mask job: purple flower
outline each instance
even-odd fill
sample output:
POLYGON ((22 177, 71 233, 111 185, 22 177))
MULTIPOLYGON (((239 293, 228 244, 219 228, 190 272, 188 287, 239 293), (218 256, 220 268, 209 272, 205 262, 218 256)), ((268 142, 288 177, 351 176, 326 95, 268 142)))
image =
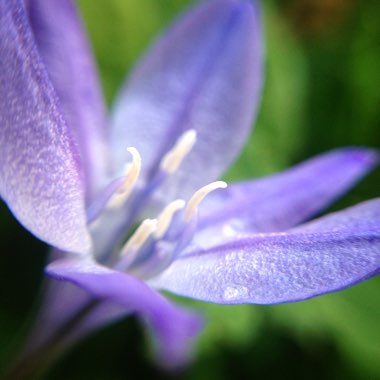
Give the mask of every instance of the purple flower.
POLYGON ((197 299, 220 303, 249 303, 268 304, 297 301, 342 289, 378 274, 380 262, 380 200, 376 199, 304 224, 348 189, 377 163, 377 152, 359 148, 339 149, 310 160, 283 173, 257 180, 232 184, 227 188, 224 182, 216 181, 236 157, 246 140, 259 101, 262 78, 261 26, 258 4, 242 0, 216 0, 204 3, 186 14, 163 35, 146 55, 124 85, 116 101, 107 127, 96 72, 80 22, 70 0, 28 0, 26 8, 21 0, 0 0, 0 159, 0 194, 19 221, 34 234, 54 247, 53 260, 47 267, 48 275, 63 282, 50 283, 46 305, 32 350, 52 342, 65 346, 93 328, 130 313, 139 313, 154 331, 162 360, 174 366, 186 357, 187 340, 202 326, 198 316, 173 304, 157 291, 164 290, 197 299))

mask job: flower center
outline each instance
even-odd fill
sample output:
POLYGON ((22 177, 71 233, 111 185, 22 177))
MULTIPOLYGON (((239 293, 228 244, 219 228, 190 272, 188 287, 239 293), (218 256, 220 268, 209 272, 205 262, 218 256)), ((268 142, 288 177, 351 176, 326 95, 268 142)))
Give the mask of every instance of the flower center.
MULTIPOLYGON (((166 205, 156 219, 146 219, 142 221, 136 230, 118 250, 118 257, 113 262, 113 266, 119 270, 131 272, 140 277, 150 277, 167 267, 177 255, 192 239, 197 222, 198 208, 203 199, 211 192, 221 188, 226 188, 227 184, 222 181, 216 181, 205 186, 196 191, 188 201, 178 199, 166 205)), ((130 147, 128 151, 132 157, 132 162, 125 167, 125 175, 110 184, 111 190, 104 192, 104 198, 97 202, 102 205, 103 211, 98 213, 98 218, 94 218, 91 222, 94 240, 98 239, 98 243, 105 245, 101 250, 114 251, 112 247, 118 239, 113 238, 128 212, 132 223, 134 218, 134 211, 138 216, 135 205, 137 198, 140 205, 148 202, 141 202, 141 194, 146 195, 150 192, 144 192, 144 187, 137 188, 142 162, 140 154, 136 148, 130 147), (108 243, 102 243, 104 231, 108 232, 108 243), (126 203, 129 206, 127 212, 125 207, 126 203)), ((183 133, 172 148, 163 156, 159 166, 161 172, 159 180, 155 182, 155 188, 160 185, 169 176, 174 174, 178 169, 183 161, 190 152, 196 142, 197 136, 196 131, 191 129, 183 133)), ((108 261, 109 257, 97 257, 102 261, 108 261)))
MULTIPOLYGON (((119 269, 126 270, 137 262, 139 269, 140 276, 144 273, 144 277, 148 276, 150 271, 145 270, 146 266, 138 262, 139 254, 150 257, 160 250, 160 255, 163 256, 163 250, 156 247, 160 243, 165 242, 165 253, 163 258, 166 262, 171 255, 170 263, 179 249, 190 242, 194 231, 194 225, 191 220, 196 219, 199 203, 211 192, 220 188, 226 188, 227 184, 222 181, 216 181, 205 186, 195 192, 188 202, 180 199, 172 202, 164 208, 157 219, 145 219, 139 226, 133 235, 129 238, 120 251, 120 260, 117 266, 119 269), (176 212, 185 209, 175 223, 172 223, 176 212), (144 250, 150 250, 148 255, 144 250)), ((157 256, 153 259, 157 264, 157 256)))

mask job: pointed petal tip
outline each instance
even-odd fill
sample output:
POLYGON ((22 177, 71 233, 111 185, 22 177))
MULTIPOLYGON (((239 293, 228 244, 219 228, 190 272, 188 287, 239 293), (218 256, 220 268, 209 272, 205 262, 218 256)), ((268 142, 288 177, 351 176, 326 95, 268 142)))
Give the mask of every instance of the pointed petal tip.
POLYGON ((202 316, 190 310, 184 309, 180 309, 182 312, 182 322, 178 324, 178 328, 171 328, 171 331, 153 326, 158 331, 163 331, 163 334, 157 336, 157 340, 155 346, 155 353, 157 365, 170 372, 179 370, 187 366, 191 363, 193 357, 194 341, 204 326, 205 322, 202 316), (188 344, 183 344, 184 340, 188 342, 188 344))
POLYGON ((223 2, 224 6, 228 6, 235 9, 244 10, 251 9, 255 7, 258 7, 258 1, 254 0, 221 0, 223 1, 218 0, 214 0, 214 6, 216 3, 219 7, 223 2))
MULTIPOLYGON (((231 13, 234 13, 237 21, 240 19, 242 21, 248 19, 252 27, 256 29, 256 34, 261 28, 261 8, 259 2, 254 0, 227 0, 226 3, 228 3, 231 9, 231 13)), ((261 37, 261 32, 260 35, 261 37)))
POLYGON ((119 139, 127 140, 141 152, 145 162, 141 177, 151 176, 157 169, 156 165, 172 147, 184 130, 197 129, 199 140, 184 162, 162 191, 165 202, 170 202, 174 197, 187 198, 203 184, 219 178, 238 154, 245 142, 255 116, 261 96, 262 78, 262 37, 258 3, 244 0, 203 1, 179 17, 161 36, 146 54, 134 71, 117 99, 112 116, 112 151, 114 168, 118 171, 127 158, 125 150, 120 148, 119 139), (211 149, 213 154, 206 169, 203 164, 203 159, 211 149), (181 188, 181 193, 167 192, 172 189, 181 188))
MULTIPOLYGON (((255 17, 260 16, 260 7, 258 1, 244 0, 227 0, 221 1, 215 0, 213 6, 217 9, 224 7, 230 11, 235 17, 236 21, 240 20, 244 20, 244 17, 249 17, 253 16, 255 17)), ((259 20, 254 20, 255 23, 259 20)))
POLYGON ((358 163, 362 163, 371 167, 378 165, 380 161, 380 155, 378 151, 374 149, 371 149, 359 147, 354 147, 350 148, 347 148, 347 153, 350 154, 350 158, 357 161, 358 163))

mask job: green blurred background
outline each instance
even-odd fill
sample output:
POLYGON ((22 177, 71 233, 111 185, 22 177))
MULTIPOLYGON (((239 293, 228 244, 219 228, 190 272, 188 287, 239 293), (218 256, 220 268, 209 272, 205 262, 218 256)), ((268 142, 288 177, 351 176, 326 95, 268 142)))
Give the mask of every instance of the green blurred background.
MULTIPOLYGON (((263 5, 266 47, 266 80, 261 109, 256 127, 241 157, 225 177, 229 180, 265 175, 285 168, 313 155, 339 146, 356 145, 380 147, 380 48, 380 2, 376 0, 267 0, 263 5)), ((221 306, 195 302, 190 303, 207 316, 209 323, 199 341, 193 365, 179 373, 169 376, 155 367, 150 359, 146 335, 139 323, 131 318, 108 327, 86 339, 54 366, 43 379, 122 379, 126 378, 241 379, 280 377, 286 379, 380 379, 380 313, 379 300, 380 278, 376 278, 342 292, 299 303, 266 307, 253 305, 235 306, 221 306)), ((79 4, 96 56, 107 103, 110 104, 126 74, 159 31, 192 2, 187 0, 80 0, 79 4)), ((4 366, 24 336, 39 295, 46 247, 20 227, 2 203, 0 209, 0 238, 1 244, 0 267, 0 365, 4 366)), ((337 209, 380 195, 380 174, 378 169, 333 207, 337 209)))

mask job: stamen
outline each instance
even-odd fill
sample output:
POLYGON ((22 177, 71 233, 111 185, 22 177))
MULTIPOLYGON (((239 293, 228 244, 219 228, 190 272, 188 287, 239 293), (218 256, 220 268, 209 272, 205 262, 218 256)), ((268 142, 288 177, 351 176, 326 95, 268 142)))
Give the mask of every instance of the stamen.
POLYGON ((115 208, 120 206, 127 200, 133 189, 138 179, 140 173, 141 167, 141 158, 140 154, 137 149, 133 147, 127 148, 128 152, 132 155, 132 163, 127 165, 125 181, 122 185, 110 200, 108 204, 109 208, 115 208))
POLYGON ((157 226, 157 219, 145 219, 140 225, 131 237, 130 237, 121 250, 121 254, 122 256, 129 252, 135 252, 139 250, 143 245, 152 233, 156 230, 157 226))
POLYGON ((128 193, 129 196, 129 194, 133 188, 139 176, 141 168, 141 158, 140 154, 137 149, 133 147, 131 147, 127 148, 127 150, 132 156, 132 162, 128 167, 127 176, 125 181, 123 185, 118 191, 118 193, 124 193, 122 194, 128 193))
POLYGON ((186 222, 189 222, 196 212, 199 204, 209 193, 217 189, 221 188, 225 188, 227 187, 227 183, 223 181, 217 181, 209 184, 197 190, 188 202, 184 213, 184 218, 186 222))
POLYGON ((166 153, 161 162, 160 166, 162 170, 170 174, 174 173, 178 168, 182 162, 184 158, 188 155, 191 150, 196 142, 197 134, 196 130, 190 129, 183 133, 177 141, 173 148, 168 152, 166 153))
POLYGON ((179 199, 172 202, 163 209, 158 218, 157 227, 156 231, 155 232, 155 237, 158 239, 162 238, 167 231, 171 223, 173 217, 176 212, 184 207, 186 203, 184 200, 179 199))

